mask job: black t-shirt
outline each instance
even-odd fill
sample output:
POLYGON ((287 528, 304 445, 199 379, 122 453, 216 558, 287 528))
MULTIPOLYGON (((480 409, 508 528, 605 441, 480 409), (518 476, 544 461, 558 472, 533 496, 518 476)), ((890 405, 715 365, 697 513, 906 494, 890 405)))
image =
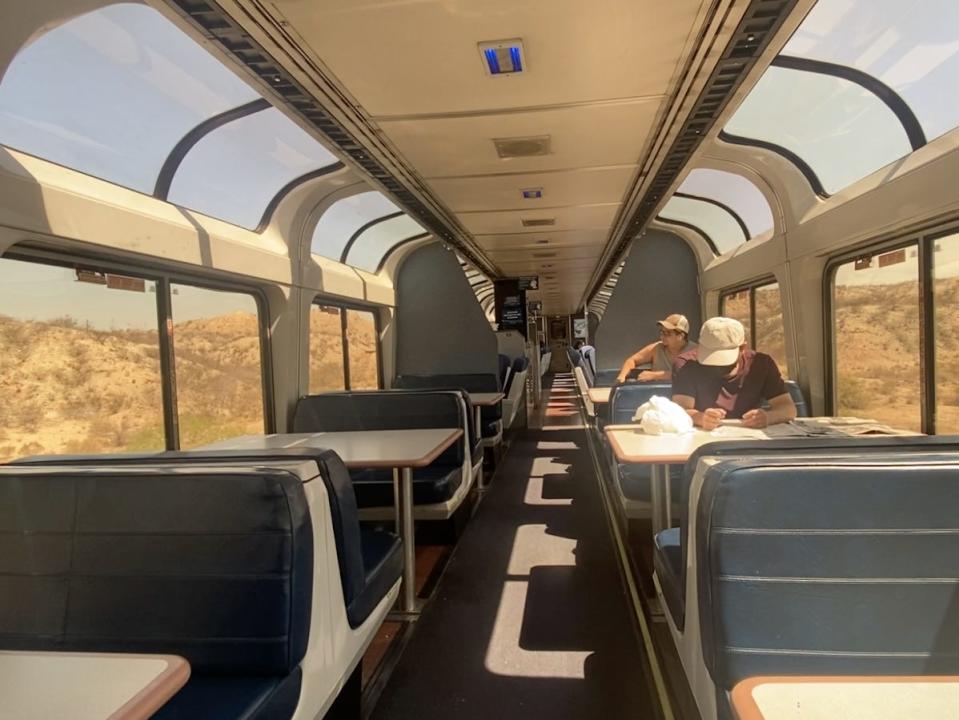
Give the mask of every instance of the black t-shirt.
POLYGON ((693 350, 679 355, 673 365, 672 394, 693 397, 695 409, 701 412, 711 408, 721 408, 726 410, 728 418, 741 418, 747 411, 761 407, 762 402, 786 393, 786 388, 776 363, 769 355, 751 350, 744 351, 734 375, 730 379, 720 376, 714 367, 701 365, 697 360, 697 351, 693 350))

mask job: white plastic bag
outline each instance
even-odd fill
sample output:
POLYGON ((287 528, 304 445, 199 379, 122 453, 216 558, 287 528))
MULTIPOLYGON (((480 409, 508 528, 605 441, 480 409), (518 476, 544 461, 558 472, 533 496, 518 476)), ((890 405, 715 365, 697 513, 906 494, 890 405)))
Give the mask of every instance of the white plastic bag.
POLYGON ((653 435, 672 434, 678 434, 692 431, 693 427, 692 417, 681 407, 667 398, 654 395, 645 403, 638 408, 633 418, 634 422, 639 421, 641 427, 645 433, 653 435))

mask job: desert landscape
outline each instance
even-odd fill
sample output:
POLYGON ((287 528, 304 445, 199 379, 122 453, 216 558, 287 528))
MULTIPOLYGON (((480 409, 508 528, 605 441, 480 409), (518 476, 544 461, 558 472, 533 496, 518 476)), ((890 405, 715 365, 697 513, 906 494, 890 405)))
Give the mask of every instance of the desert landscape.
MULTIPOLYGON (((86 327, 67 317, 48 321, 22 321, 0 314, 0 392, 5 400, 0 406, 0 462, 27 455, 45 453, 93 453, 163 450, 164 438, 158 340, 156 330, 99 330, 86 327)), ((243 311, 176 324, 174 333, 181 446, 186 449, 231 436, 263 431, 259 333, 256 316, 243 311)), ((310 340, 310 370, 318 384, 342 388, 342 358, 339 317, 320 313, 310 340)), ((351 313, 349 331, 353 385, 377 386, 375 331, 370 314, 351 313)))

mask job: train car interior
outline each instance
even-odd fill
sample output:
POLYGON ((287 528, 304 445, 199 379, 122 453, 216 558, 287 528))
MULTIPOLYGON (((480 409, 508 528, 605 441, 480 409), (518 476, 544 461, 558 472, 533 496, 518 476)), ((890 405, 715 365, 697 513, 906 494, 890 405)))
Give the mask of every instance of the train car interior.
POLYGON ((959 718, 959 191, 959 4, 953 0, 312 0, 0 0, 0 718, 265 720, 499 718, 699 720, 959 718))

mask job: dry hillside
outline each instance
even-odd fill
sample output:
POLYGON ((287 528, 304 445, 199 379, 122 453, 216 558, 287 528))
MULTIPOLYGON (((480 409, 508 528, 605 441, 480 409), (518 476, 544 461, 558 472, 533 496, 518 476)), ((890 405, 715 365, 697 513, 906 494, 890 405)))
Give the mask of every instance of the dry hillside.
MULTIPOLYGON (((0 405, 0 462, 23 455, 39 453, 108 452, 163 449, 164 441, 158 343, 156 331, 123 330, 101 331, 79 326, 68 318, 49 322, 25 322, 0 315, 0 392, 5 401, 0 405)), ((263 431, 259 340, 256 316, 239 312, 216 317, 178 323, 174 335, 181 444, 185 449, 230 436, 263 431)), ((311 372, 315 367, 324 382, 333 383, 332 376, 342 377, 339 318, 324 315, 335 323, 335 335, 328 334, 325 321, 311 337, 311 372)), ((376 383, 375 332, 362 314, 351 323, 350 336, 354 381, 366 379, 376 383)))

